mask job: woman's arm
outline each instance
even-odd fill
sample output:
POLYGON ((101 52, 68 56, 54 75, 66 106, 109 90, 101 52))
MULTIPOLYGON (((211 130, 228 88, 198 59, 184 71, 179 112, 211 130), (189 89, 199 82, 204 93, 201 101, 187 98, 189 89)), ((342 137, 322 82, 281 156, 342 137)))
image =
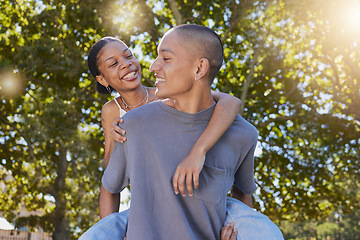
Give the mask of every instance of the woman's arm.
POLYGON ((101 114, 101 118, 104 135, 105 141, 105 154, 104 158, 105 166, 107 166, 109 162, 115 141, 123 142, 125 138, 125 137, 120 134, 116 132, 116 134, 113 134, 114 130, 111 130, 115 127, 117 127, 117 131, 123 133, 123 130, 117 126, 115 126, 113 120, 116 119, 118 123, 119 122, 123 121, 122 120, 119 116, 119 110, 116 104, 112 101, 110 101, 103 106, 101 114))
POLYGON ((185 184, 190 196, 192 196, 192 181, 194 184, 195 189, 197 189, 199 182, 198 183, 199 176, 204 164, 206 154, 215 144, 227 130, 231 125, 239 112, 241 104, 241 100, 231 95, 223 93, 212 91, 213 98, 217 103, 212 116, 206 128, 195 144, 187 157, 179 164, 173 177, 173 182, 174 190, 177 195, 179 192, 185 197, 185 184))
POLYGON ((234 229, 234 223, 227 223, 221 230, 221 240, 236 240, 237 238, 237 234, 238 230, 236 229, 234 229))
POLYGON ((117 212, 119 211, 120 201, 120 193, 118 194, 113 194, 107 191, 102 185, 100 190, 99 209, 100 219, 101 219, 112 213, 117 212))
POLYGON ((234 185, 233 184, 231 191, 231 196, 236 199, 239 200, 247 205, 252 208, 252 195, 246 194, 244 193, 234 185))
MULTIPOLYGON (((119 127, 119 123, 121 123, 124 121, 121 117, 117 116, 113 121, 111 124, 110 131, 110 138, 113 140, 123 143, 127 140, 125 136, 126 132, 121 128, 119 127)), ((146 87, 149 93, 149 98, 148 102, 150 102, 154 101, 158 99, 155 94, 155 92, 156 88, 152 87, 146 87)), ((116 101, 115 99, 114 101, 116 101)))

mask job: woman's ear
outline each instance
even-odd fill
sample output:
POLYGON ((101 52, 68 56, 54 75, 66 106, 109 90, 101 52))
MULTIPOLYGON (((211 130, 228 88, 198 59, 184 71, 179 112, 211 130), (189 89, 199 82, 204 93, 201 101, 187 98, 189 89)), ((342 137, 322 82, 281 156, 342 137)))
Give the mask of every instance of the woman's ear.
POLYGON ((97 77, 96 75, 96 79, 102 86, 107 87, 110 85, 106 82, 105 78, 101 75, 98 75, 97 77))
POLYGON ((207 76, 207 75, 209 71, 209 60, 206 58, 201 58, 199 61, 198 67, 197 71, 195 75, 195 81, 197 81, 207 76))

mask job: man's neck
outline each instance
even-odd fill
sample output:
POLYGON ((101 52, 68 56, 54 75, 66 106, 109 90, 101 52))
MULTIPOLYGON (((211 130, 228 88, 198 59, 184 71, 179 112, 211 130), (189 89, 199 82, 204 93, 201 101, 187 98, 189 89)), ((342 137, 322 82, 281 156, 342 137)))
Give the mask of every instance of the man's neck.
POLYGON ((188 113, 196 113, 208 108, 214 104, 214 101, 210 90, 199 89, 201 90, 199 91, 193 91, 188 93, 190 94, 183 94, 179 96, 175 96, 170 100, 164 102, 169 106, 181 111, 188 113))

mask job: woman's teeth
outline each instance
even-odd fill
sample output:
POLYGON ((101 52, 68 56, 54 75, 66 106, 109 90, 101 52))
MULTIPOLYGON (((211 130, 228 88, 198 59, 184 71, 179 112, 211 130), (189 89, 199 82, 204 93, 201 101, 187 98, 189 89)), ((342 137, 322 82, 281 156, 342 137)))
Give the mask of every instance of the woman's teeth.
POLYGON ((125 80, 130 78, 134 76, 136 74, 135 70, 134 72, 129 73, 124 76, 123 79, 125 79, 125 80))

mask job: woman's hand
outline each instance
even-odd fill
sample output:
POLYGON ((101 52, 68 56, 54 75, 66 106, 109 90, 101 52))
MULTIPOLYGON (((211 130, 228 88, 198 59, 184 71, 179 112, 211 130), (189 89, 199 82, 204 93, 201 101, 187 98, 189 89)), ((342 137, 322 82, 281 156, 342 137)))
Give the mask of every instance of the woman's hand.
POLYGON ((112 139, 118 142, 124 143, 126 141, 126 137, 124 135, 127 133, 121 128, 120 128, 118 124, 123 122, 124 120, 122 118, 118 117, 116 117, 114 121, 112 123, 110 129, 110 133, 111 139, 112 139))
POLYGON ((206 153, 202 153, 193 149, 188 156, 179 164, 174 174, 173 179, 173 185, 175 194, 181 193, 184 197, 186 194, 185 185, 190 197, 193 193, 192 183, 194 184, 194 188, 197 189, 199 182, 199 175, 203 167, 206 153))
POLYGON ((237 238, 237 229, 234 229, 234 223, 227 223, 221 230, 221 240, 236 240, 237 238))

